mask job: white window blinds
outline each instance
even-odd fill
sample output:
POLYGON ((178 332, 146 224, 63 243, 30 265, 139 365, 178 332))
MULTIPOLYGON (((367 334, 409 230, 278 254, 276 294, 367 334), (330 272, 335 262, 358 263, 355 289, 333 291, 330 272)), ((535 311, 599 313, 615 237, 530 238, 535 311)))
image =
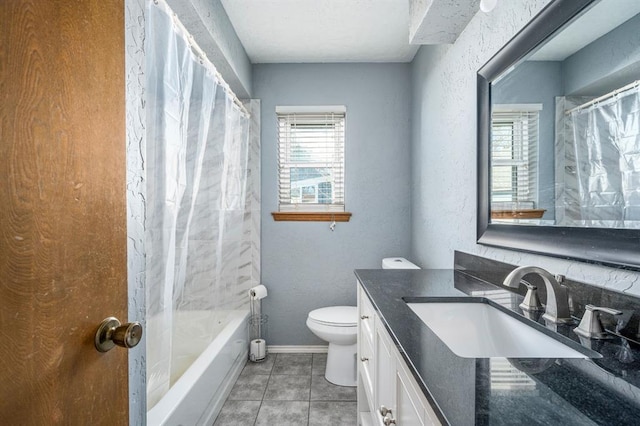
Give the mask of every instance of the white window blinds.
POLYGON ((300 107, 276 107, 278 126, 278 183, 279 211, 323 212, 344 212, 344 169, 345 119, 346 111, 344 107, 316 107, 312 109, 300 107))
POLYGON ((534 106, 526 110, 505 110, 495 109, 492 113, 491 146, 491 201, 493 208, 535 208, 537 203, 538 133, 539 110, 534 106))

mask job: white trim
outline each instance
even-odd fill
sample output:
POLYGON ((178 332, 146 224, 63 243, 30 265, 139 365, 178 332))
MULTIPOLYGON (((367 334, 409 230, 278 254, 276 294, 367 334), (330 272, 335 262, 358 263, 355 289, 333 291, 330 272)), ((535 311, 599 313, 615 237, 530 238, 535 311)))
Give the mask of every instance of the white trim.
POLYGON ((539 103, 532 103, 528 104, 496 104, 492 105, 492 112, 520 112, 539 111, 543 110, 543 104, 539 103))
POLYGON ((342 105, 324 106, 312 106, 307 105, 303 106, 276 106, 276 114, 290 114, 327 113, 346 113, 346 106, 342 105))
POLYGON ((267 353, 328 353, 328 346, 322 345, 271 345, 267 346, 267 353))

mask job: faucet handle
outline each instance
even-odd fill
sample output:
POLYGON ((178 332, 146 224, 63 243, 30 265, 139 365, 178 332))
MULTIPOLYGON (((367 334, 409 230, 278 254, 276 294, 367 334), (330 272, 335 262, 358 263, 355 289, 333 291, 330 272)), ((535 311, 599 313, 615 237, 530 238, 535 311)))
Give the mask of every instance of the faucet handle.
POLYGON ((519 281, 527 288, 527 292, 523 301, 519 306, 524 312, 541 311, 544 309, 539 299, 536 286, 524 280, 519 281))
POLYGON ((603 307, 598 307, 589 304, 585 306, 585 312, 579 325, 573 331, 578 335, 592 339, 606 339, 610 337, 604 330, 599 317, 601 311, 613 315, 621 315, 622 312, 611 308, 603 307))

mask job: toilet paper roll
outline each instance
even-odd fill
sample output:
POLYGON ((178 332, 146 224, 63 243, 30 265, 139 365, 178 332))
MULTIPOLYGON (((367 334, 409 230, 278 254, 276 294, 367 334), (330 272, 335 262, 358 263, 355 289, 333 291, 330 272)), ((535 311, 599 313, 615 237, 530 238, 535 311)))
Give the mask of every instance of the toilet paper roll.
POLYGON ((249 294, 252 299, 256 299, 257 300, 265 298, 267 295, 267 288, 263 285, 259 285, 255 287, 254 287, 249 290, 249 294))
POLYGON ((251 341, 250 350, 250 359, 253 361, 258 361, 264 359, 266 356, 266 343, 264 339, 255 339, 251 341))

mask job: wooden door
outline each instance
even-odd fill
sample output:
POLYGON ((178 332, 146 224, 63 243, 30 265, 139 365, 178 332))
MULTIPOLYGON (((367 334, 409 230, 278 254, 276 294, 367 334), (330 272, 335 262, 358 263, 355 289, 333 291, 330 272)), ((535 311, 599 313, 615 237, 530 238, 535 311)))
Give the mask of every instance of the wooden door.
POLYGON ((0 425, 115 425, 128 423, 127 351, 119 347, 107 353, 98 353, 93 344, 95 330, 104 317, 113 316, 126 321, 127 294, 126 285, 124 7, 121 0, 1 0, 0 5, 0 425))

